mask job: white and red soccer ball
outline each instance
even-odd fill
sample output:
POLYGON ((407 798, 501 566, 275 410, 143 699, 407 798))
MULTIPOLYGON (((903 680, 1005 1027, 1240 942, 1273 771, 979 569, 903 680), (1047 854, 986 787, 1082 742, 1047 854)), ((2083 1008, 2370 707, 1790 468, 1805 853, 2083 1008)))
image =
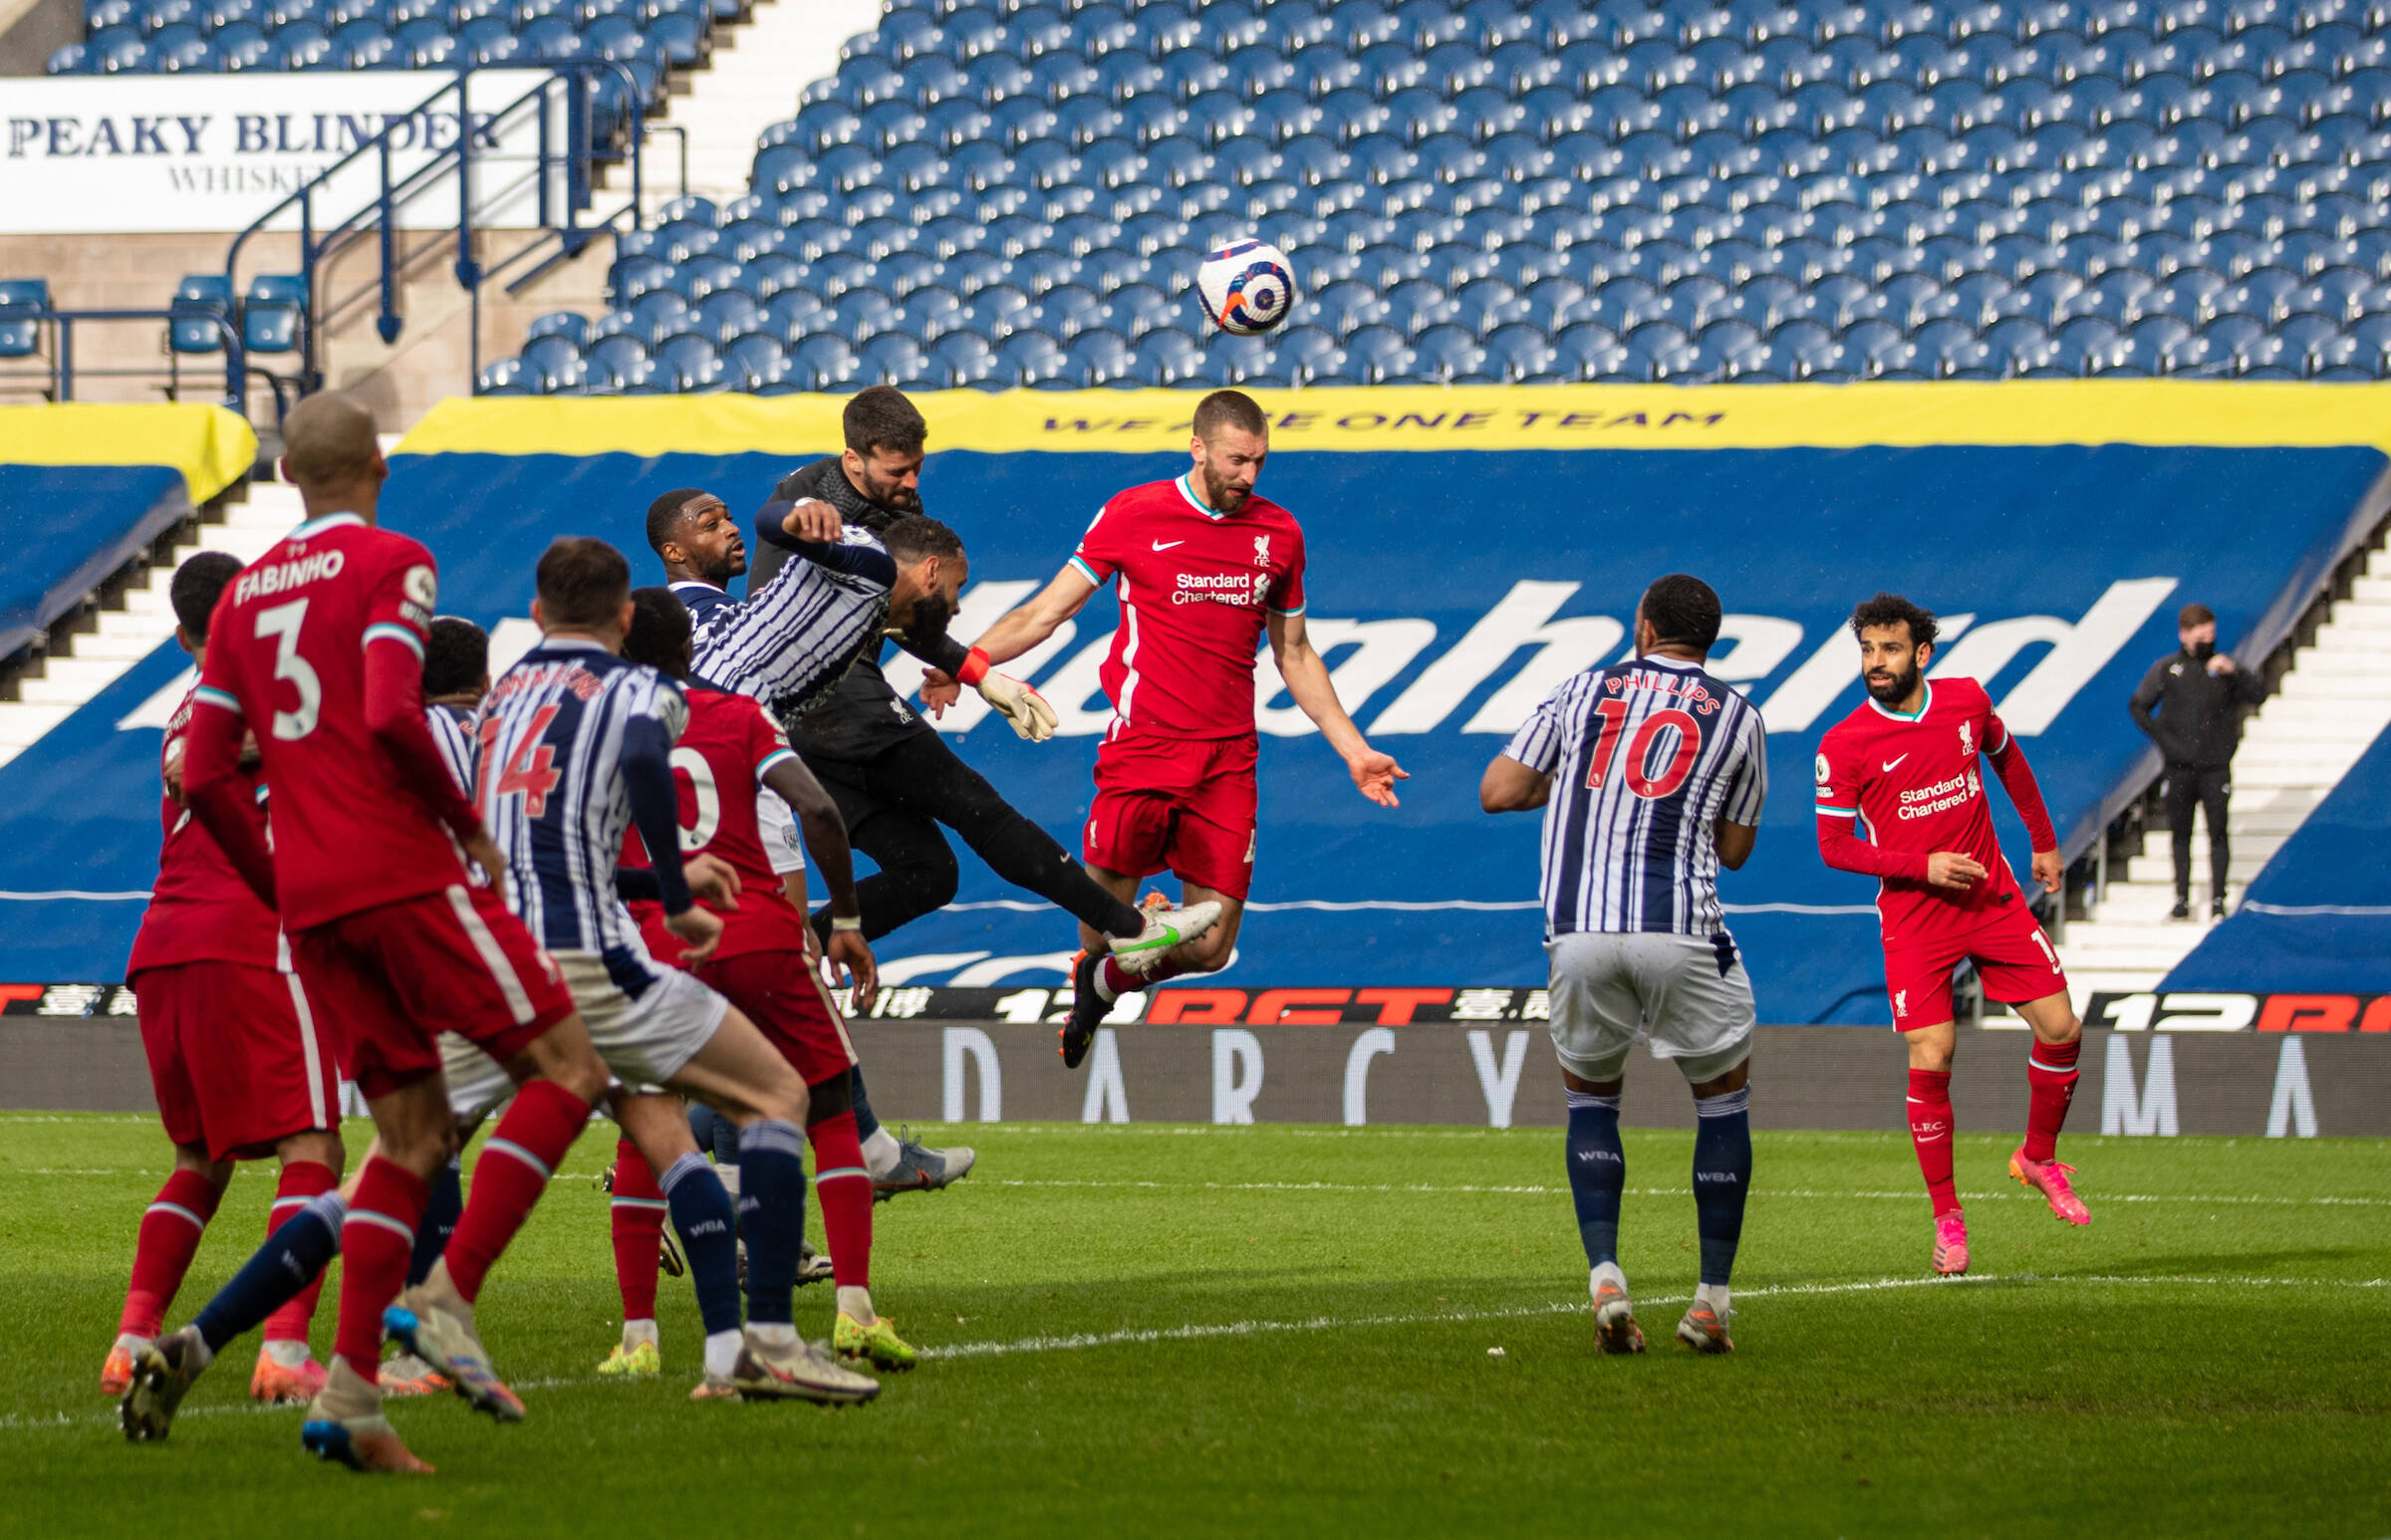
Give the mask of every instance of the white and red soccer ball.
POLYGON ((1207 318, 1221 331, 1236 336, 1255 336, 1272 330, 1288 316, 1296 297, 1291 263, 1279 249, 1259 240, 1238 241, 1206 255, 1196 272, 1196 293, 1207 318))

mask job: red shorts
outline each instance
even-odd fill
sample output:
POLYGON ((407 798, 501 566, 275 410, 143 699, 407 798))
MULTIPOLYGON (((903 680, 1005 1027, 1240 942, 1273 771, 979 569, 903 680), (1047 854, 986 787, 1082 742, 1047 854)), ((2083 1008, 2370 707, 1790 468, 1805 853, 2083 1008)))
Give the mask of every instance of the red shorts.
POLYGON ((2027 906, 2019 900, 2007 906, 1991 921, 1969 932, 1932 941, 1886 947, 1885 958, 1887 986, 1897 1030, 1907 1031, 1952 1021, 1955 1015, 1951 983, 1952 971, 1963 958, 1974 960, 1987 998, 2013 1005, 2064 992, 2068 987, 2058 957, 2027 906))
POLYGON ((1094 771, 1097 793, 1084 829, 1083 854, 1088 864, 1136 879, 1167 870, 1187 881, 1242 901, 1248 895, 1255 851, 1257 739, 1250 737, 1210 740, 1183 739, 1133 733, 1103 740, 1094 771))
POLYGON ((790 951, 751 951, 701 965, 694 974, 749 1018, 810 1087, 845 1074, 858 1062, 847 1029, 802 953, 790 951))
POLYGON ((487 888, 456 883, 443 890, 346 915, 292 936, 293 957, 311 996, 339 1027, 345 1070, 369 1100, 385 1096, 435 1073, 441 1065, 437 1033, 455 1031, 503 1065, 576 1009, 558 968, 496 894, 487 888))
POLYGON ((131 980, 161 1121, 174 1144, 204 1146, 211 1159, 264 1157, 289 1135, 338 1127, 339 1114, 336 1058, 297 976, 240 962, 203 960, 144 969, 131 980))

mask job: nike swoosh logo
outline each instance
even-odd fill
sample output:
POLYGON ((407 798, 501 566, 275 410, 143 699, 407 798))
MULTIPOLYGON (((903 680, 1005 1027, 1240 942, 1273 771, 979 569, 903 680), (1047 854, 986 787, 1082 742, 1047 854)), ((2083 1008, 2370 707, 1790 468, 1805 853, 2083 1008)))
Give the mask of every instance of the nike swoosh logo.
POLYGON ((1883 762, 1881 766, 1881 772, 1890 772, 1908 757, 1906 753, 1889 761, 1883 762))
POLYGON ((1185 543, 1183 539, 1169 542, 1153 542, 1153 551, 1160 552, 1174 548, 1185 543))

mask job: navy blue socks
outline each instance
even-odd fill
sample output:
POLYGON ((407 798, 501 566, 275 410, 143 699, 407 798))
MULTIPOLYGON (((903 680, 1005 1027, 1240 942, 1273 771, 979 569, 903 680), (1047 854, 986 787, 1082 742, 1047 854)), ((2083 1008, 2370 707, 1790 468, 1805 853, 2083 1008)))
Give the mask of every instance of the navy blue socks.
POLYGON ((1748 1116, 1748 1086, 1724 1095, 1696 1101, 1697 1129, 1693 1159, 1693 1186, 1697 1208, 1701 1256, 1701 1280, 1704 1285, 1728 1285, 1738 1244, 1752 1167, 1752 1152, 1748 1116))
POLYGON ((704 1328, 709 1335, 740 1330, 741 1317, 738 1287, 736 1220, 729 1195, 712 1166, 698 1154, 683 1155, 660 1178, 659 1185, 665 1195, 671 1218, 685 1253, 704 1328))
POLYGON ((406 1279, 408 1287, 422 1283, 441 1256, 462 1212, 461 1157, 453 1157, 431 1178, 429 1198, 415 1234, 406 1279))
POLYGON ((324 1191, 272 1232, 267 1241, 199 1313, 194 1322, 211 1354, 263 1323, 276 1309, 300 1293, 318 1277, 340 1251, 340 1234, 348 1211, 339 1191, 324 1191))
POLYGON ((749 1325, 788 1326, 793 1322, 793 1297, 802 1241, 805 1176, 802 1161, 804 1135, 796 1125, 784 1121, 766 1120, 742 1127, 739 1138, 741 1178, 740 1223, 747 1242, 747 1312, 749 1325))
POLYGON ((1590 1267, 1616 1261, 1617 1237, 1625 1176, 1624 1155, 1619 1131, 1620 1097, 1569 1091, 1566 1151, 1567 1172, 1580 1231, 1590 1267))

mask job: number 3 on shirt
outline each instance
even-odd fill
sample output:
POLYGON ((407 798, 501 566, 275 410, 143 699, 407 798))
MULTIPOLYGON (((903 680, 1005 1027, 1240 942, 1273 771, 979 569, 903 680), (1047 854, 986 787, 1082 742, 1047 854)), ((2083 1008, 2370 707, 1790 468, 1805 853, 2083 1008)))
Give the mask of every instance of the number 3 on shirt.
POLYGON ((271 730, 278 740, 295 741, 313 732, 319 720, 322 694, 319 676, 311 665, 297 653, 299 635, 310 601, 302 599, 263 610, 256 616, 255 635, 260 640, 273 638, 277 644, 274 678, 291 682, 298 694, 297 711, 275 711, 271 730))
MULTIPOLYGON (((1683 785, 1701 752, 1702 726, 1694 716, 1674 707, 1655 711, 1640 724, 1627 748, 1627 787, 1637 797, 1656 801, 1670 796, 1683 785), (1650 754, 1659 733, 1666 726, 1679 732, 1673 759, 1657 776, 1647 775, 1650 754)), ((1587 789, 1600 790, 1606 783, 1616 756, 1628 709, 1626 701, 1604 698, 1594 708, 1604 721, 1590 762, 1586 780, 1587 789)))

